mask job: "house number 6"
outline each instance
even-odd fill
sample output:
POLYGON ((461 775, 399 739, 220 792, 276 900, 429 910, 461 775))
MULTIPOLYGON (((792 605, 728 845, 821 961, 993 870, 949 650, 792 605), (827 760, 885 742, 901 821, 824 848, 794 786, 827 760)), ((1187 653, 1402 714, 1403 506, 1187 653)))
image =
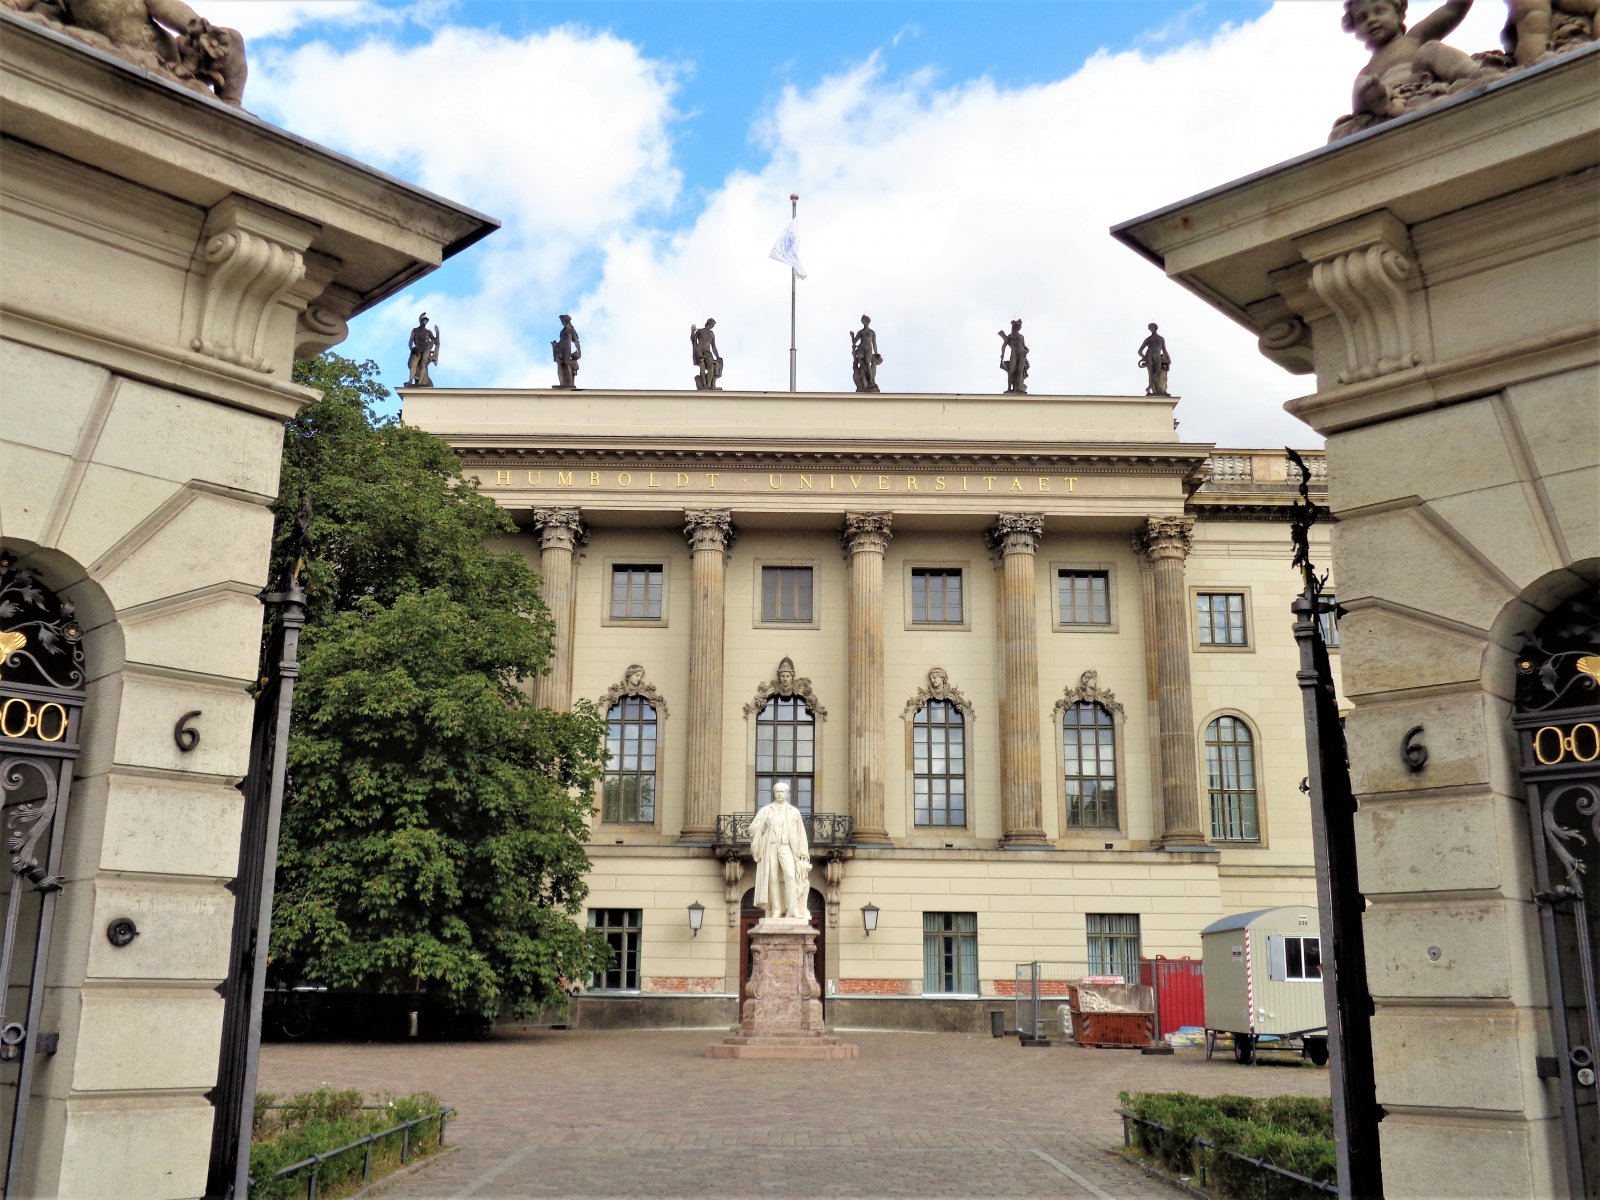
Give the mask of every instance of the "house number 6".
POLYGON ((198 730, 191 727, 189 723, 202 715, 202 710, 194 710, 184 714, 175 724, 173 732, 174 741, 179 750, 185 753, 193 751, 200 744, 200 734, 198 730))

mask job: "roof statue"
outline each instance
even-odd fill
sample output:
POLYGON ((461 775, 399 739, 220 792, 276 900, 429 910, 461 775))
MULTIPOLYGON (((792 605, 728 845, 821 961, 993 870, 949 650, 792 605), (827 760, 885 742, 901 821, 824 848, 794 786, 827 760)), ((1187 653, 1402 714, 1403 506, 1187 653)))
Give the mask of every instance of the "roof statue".
POLYGON ((872 330, 870 317, 862 314, 860 331, 849 331, 852 349, 852 375, 857 393, 880 392, 876 377, 877 367, 884 361, 877 349, 877 334, 872 330))
POLYGON ((1147 370, 1146 396, 1168 396, 1168 373, 1171 361, 1164 338, 1159 335, 1157 323, 1148 323, 1149 336, 1138 347, 1138 365, 1147 370))
POLYGON ((1441 41, 1459 26, 1474 0, 1449 0, 1411 26, 1406 26, 1407 0, 1344 0, 1342 27, 1360 38, 1371 52, 1370 60, 1357 76, 1352 91, 1352 112, 1336 121, 1328 141, 1334 141, 1427 106, 1450 95, 1487 84, 1504 73, 1522 68, 1595 41, 1600 0, 1508 0, 1508 21, 1502 33, 1502 49, 1467 54, 1441 41))
POLYGON ((9 9, 84 43, 171 78, 236 106, 241 103, 248 72, 244 41, 237 30, 212 25, 179 0, 0 0, 0 8, 9 9))
POLYGON ((551 341, 552 354, 558 373, 557 389, 576 390, 575 378, 578 371, 581 354, 581 340, 569 314, 562 314, 559 318, 562 327, 557 339, 551 341))
POLYGON ((1021 332, 1022 320, 1013 319, 1009 335, 1003 330, 997 332, 1002 342, 1002 353, 999 365, 1006 374, 1007 381, 1006 394, 1027 394, 1026 379, 1029 371, 1028 349, 1021 332))
POLYGON ((429 370, 430 365, 437 364, 441 337, 440 329, 436 326, 431 332, 428 327, 428 316, 425 312, 419 315, 419 323, 411 332, 408 342, 408 376, 405 387, 434 387, 429 370))
POLYGON ((691 325, 692 361, 696 367, 695 385, 698 390, 721 390, 719 381, 723 374, 724 362, 718 350, 714 332, 716 321, 708 317, 704 326, 691 325))

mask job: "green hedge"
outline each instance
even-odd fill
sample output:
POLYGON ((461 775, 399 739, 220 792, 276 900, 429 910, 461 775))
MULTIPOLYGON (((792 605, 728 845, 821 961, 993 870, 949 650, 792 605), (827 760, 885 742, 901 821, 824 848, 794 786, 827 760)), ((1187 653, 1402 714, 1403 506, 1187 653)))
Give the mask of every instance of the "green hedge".
POLYGON ((1210 1191, 1244 1200, 1322 1200, 1324 1193, 1295 1181, 1257 1170, 1252 1164, 1192 1143, 1197 1136, 1251 1159, 1260 1159, 1318 1182, 1336 1183, 1336 1164, 1330 1100, 1304 1097, 1255 1098, 1239 1096, 1202 1097, 1186 1093, 1124 1093, 1119 1096, 1123 1108, 1139 1117, 1168 1127, 1164 1130, 1129 1122, 1134 1148, 1179 1176, 1204 1177, 1210 1191))
MULTIPOLYGON (((280 1169, 409 1120, 440 1113, 441 1103, 433 1093, 422 1092, 390 1100, 374 1101, 382 1107, 362 1107, 366 1102, 359 1091, 320 1089, 281 1100, 269 1093, 257 1094, 250 1156, 251 1200, 291 1200, 306 1194, 305 1174, 282 1180, 273 1178, 280 1169)), ((318 1167, 318 1196, 335 1196, 360 1186, 365 1154, 358 1149, 318 1167)), ((397 1133, 381 1140, 373 1146, 373 1179, 399 1167, 403 1135, 397 1133)), ((437 1116, 410 1130, 412 1159, 437 1151, 440 1142, 437 1116)))

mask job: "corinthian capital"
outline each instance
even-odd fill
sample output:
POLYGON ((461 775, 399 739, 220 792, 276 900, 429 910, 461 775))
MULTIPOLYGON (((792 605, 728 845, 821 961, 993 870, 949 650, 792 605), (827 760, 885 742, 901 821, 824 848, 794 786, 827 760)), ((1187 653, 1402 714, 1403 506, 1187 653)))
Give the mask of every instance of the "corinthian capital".
POLYGON ((990 550, 999 558, 1012 554, 1036 554, 1042 535, 1042 513, 1007 513, 998 516, 995 523, 986 533, 986 542, 990 550))
POLYGON ((884 553, 891 536, 892 514, 887 512, 846 513, 840 536, 840 543, 847 553, 867 552, 884 553))
POLYGON ((1146 562, 1153 563, 1162 559, 1184 560, 1190 552, 1194 522, 1193 518, 1184 516, 1159 516, 1147 518, 1145 527, 1135 534, 1133 540, 1134 548, 1146 562))
POLYGON ((736 536, 730 510, 685 510, 684 533, 691 551, 710 550, 725 552, 730 548, 736 536))
POLYGON ((534 527, 539 530, 541 549, 559 549, 572 551, 588 542, 589 533, 581 518, 580 509, 573 507, 549 507, 533 509, 534 527))

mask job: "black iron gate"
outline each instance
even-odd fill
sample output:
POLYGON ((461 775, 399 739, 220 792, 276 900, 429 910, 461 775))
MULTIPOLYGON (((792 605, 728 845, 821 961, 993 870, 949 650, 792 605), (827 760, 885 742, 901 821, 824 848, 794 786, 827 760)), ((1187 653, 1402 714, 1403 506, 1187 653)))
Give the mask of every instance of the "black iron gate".
POLYGON ((1600 1053, 1600 1002, 1597 998, 1596 938, 1600 936, 1600 911, 1595 884, 1600 878, 1600 599, 1585 594, 1548 615, 1518 657, 1517 711, 1513 718, 1526 794, 1535 877, 1534 899, 1538 908, 1551 1010, 1552 1055, 1537 1062, 1539 1077, 1558 1079, 1569 1191, 1573 1197, 1600 1197, 1600 1104, 1597 1100, 1596 1058, 1600 1053))
POLYGON ((1357 807, 1350 779, 1347 751, 1322 620, 1338 616, 1335 598, 1325 594, 1326 575, 1319 576, 1310 555, 1309 532, 1323 510, 1309 499, 1309 471, 1299 455, 1288 449, 1288 457, 1299 470, 1300 500, 1293 506, 1291 523, 1295 565, 1302 573, 1303 591, 1293 605, 1307 741, 1309 772, 1305 788, 1309 792, 1323 952, 1324 994, 1340 1197, 1379 1198, 1383 1193, 1378 1128, 1384 1112, 1377 1103, 1371 1029, 1374 1008, 1368 983, 1362 918, 1365 902, 1359 888, 1356 858, 1355 817, 1357 807))
POLYGON ((0 551, 0 790, 10 869, 0 944, 0 1113, 5 1125, 3 1192, 7 1198, 18 1193, 36 1071, 42 1057, 56 1053, 57 1034, 39 1029, 55 901, 61 885, 60 867, 74 762, 79 753, 86 678, 80 631, 71 603, 64 603, 7 552, 0 551))

